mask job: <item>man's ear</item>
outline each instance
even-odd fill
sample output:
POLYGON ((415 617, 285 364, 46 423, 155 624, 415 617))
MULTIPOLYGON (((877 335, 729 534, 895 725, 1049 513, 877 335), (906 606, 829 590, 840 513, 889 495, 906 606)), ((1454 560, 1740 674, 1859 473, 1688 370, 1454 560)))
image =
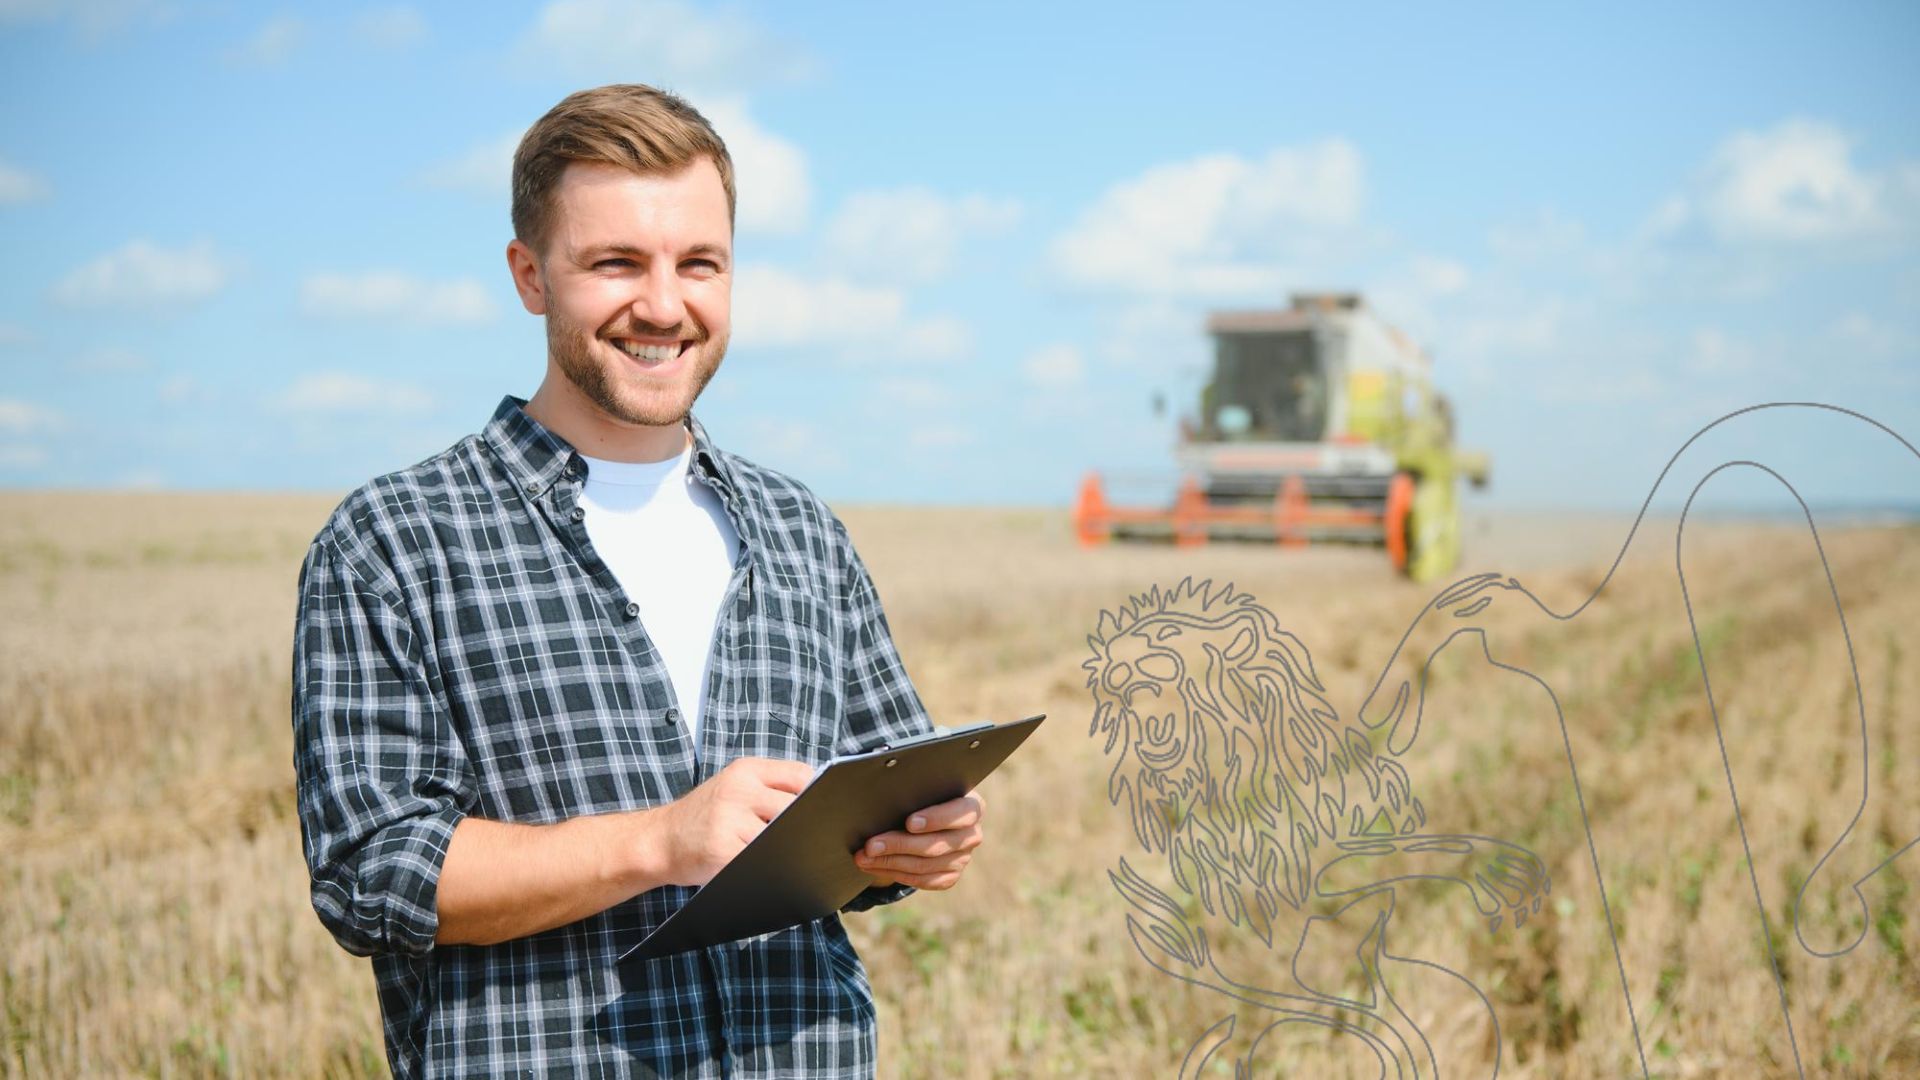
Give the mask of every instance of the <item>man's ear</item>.
POLYGON ((544 278, 539 261, 530 247, 520 239, 516 238, 507 245, 506 256, 511 276, 524 308, 532 315, 544 315, 548 312, 544 278))

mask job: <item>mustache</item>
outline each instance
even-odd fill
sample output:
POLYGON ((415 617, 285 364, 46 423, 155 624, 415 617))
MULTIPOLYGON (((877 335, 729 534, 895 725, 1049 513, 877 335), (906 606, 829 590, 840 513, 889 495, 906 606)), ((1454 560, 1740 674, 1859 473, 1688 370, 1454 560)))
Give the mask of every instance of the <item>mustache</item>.
POLYGON ((631 323, 624 327, 609 332, 606 337, 669 337, 677 339, 692 339, 696 344, 706 341, 709 335, 704 327, 691 323, 684 323, 669 327, 659 327, 644 323, 631 323))

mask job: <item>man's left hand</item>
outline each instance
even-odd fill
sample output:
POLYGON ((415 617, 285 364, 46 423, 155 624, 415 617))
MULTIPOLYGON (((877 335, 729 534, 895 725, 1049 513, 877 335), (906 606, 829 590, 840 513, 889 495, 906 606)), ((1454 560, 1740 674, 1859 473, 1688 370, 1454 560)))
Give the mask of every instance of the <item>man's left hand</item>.
POLYGON ((906 821, 906 831, 892 831, 874 835, 855 856, 856 865, 873 877, 875 885, 906 884, 920 889, 943 890, 952 888, 983 839, 982 822, 986 801, 976 789, 961 797, 916 811, 906 821))

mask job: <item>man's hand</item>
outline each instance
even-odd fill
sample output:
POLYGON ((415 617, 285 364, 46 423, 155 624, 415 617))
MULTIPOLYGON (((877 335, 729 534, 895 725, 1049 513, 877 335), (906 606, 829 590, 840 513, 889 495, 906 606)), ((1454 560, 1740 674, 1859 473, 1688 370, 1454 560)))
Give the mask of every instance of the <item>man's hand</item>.
POLYGON ((890 831, 873 836, 855 856, 856 865, 875 879, 875 885, 904 884, 922 889, 943 890, 952 888, 982 841, 985 800, 977 790, 956 799, 922 809, 909 816, 906 831, 890 831))
POLYGON ((804 762, 742 757, 673 803, 641 810, 579 816, 546 826, 463 818, 455 827, 438 882, 436 941, 441 944, 491 944, 543 931, 596 914, 637 894, 668 884, 703 885, 763 829, 809 782, 812 771, 804 762))
POLYGON ((659 809, 662 827, 654 833, 664 844, 661 880, 666 884, 704 886, 806 788, 814 771, 802 761, 751 757, 736 759, 686 795, 659 809))

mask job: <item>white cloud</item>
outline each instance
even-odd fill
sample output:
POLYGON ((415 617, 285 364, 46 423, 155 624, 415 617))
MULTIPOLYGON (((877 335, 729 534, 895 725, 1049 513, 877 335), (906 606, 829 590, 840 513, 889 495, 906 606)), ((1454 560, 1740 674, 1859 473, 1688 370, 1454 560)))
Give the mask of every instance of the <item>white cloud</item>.
POLYGON ((25 400, 12 398, 0 398, 0 437, 21 437, 55 432, 64 427, 64 417, 54 410, 25 400))
POLYGON ((894 335, 881 334, 876 340, 882 347, 896 350, 902 359, 947 359, 963 355, 973 344, 972 330, 965 321, 955 316, 936 315, 907 321, 894 335))
POLYGON ((1366 296, 1368 304, 1395 326, 1423 343, 1430 343, 1449 319, 1452 307, 1473 280, 1473 275, 1464 264, 1451 259, 1425 254, 1418 254, 1404 260, 1380 276, 1366 296))
MULTIPOLYGON (((1592 320, 1592 304, 1575 305, 1559 295, 1532 292, 1506 281, 1476 282, 1465 293, 1438 306, 1428 316, 1434 325, 1421 331, 1419 339, 1430 346, 1437 377, 1445 387, 1457 376, 1479 383, 1508 378, 1533 369, 1555 367, 1570 353, 1583 347, 1597 332, 1592 320)), ((1398 311, 1381 305, 1379 312, 1390 321, 1398 320, 1398 311)))
POLYGON ((137 24, 157 24, 171 18, 175 9, 171 4, 154 0, 0 0, 0 24, 69 20, 78 31, 92 37, 131 28, 137 24))
POLYGON ((950 404, 955 397, 952 387, 945 383, 923 377, 891 377, 882 379, 874 384, 874 397, 887 406, 920 409, 938 408, 950 404))
POLYGON ((749 264, 737 270, 733 307, 733 332, 738 341, 759 346, 784 346, 812 344, 872 334, 875 327, 897 328, 904 320, 905 294, 899 289, 855 285, 839 279, 797 275, 776 267, 749 264))
POLYGON ((1756 366, 1757 352, 1751 344, 1736 338, 1716 327, 1703 327, 1695 330, 1691 337, 1684 362, 1685 369, 1693 374, 1710 377, 1721 377, 1747 373, 1756 366))
POLYGON ((1204 308, 1193 303, 1151 297, 1127 304, 1102 322, 1106 331, 1095 352, 1104 361, 1125 367, 1194 376, 1211 363, 1211 346, 1204 330, 1206 318, 1204 308))
POLYGON ((793 419, 761 417, 738 426, 748 456, 782 470, 808 475, 837 470, 845 464, 845 459, 837 447, 815 423, 793 419))
POLYGON ((461 154, 430 166, 419 175, 420 182, 432 188, 461 191, 478 196, 504 200, 509 198, 513 156, 525 132, 521 130, 501 135, 476 144, 461 154))
POLYGON ((73 358, 73 367, 78 371, 94 373, 124 373, 144 370, 150 366, 150 360, 144 355, 124 347, 112 346, 103 346, 85 350, 73 358))
POLYGON ((1416 255, 1408 262, 1406 273, 1412 287, 1429 297, 1444 297, 1458 293, 1468 286, 1472 275, 1465 265, 1457 261, 1429 255, 1416 255))
POLYGON ((52 192, 49 184, 41 177, 0 160, 0 205, 22 204, 46 198, 52 192))
POLYGON ((734 167, 736 194, 736 226, 742 231, 770 233, 795 233, 807 224, 812 192, 806 155, 797 145, 764 129, 750 116, 743 102, 722 98, 699 107, 724 142, 734 167))
POLYGON ((269 404, 283 411, 310 414, 396 414, 421 412, 433 407, 433 399, 425 390, 409 384, 343 372, 314 372, 299 377, 285 390, 270 400, 269 404))
POLYGON ((915 425, 908 436, 909 445, 916 449, 957 449, 974 443, 977 437, 973 431, 960 425, 950 424, 915 425))
MULTIPOLYGON (((1835 321, 1829 329, 1829 335, 1844 353, 1879 360, 1920 356, 1920 332, 1872 317, 1862 312, 1855 311, 1845 314, 1835 321)), ((1844 361, 1846 356, 1835 356, 1834 361, 1844 361)))
POLYGON ((66 418, 51 408, 18 398, 0 398, 0 470, 17 471, 29 470, 45 464, 51 456, 45 446, 35 440, 40 437, 57 433, 66 427, 66 418))
POLYGON ((228 62, 242 66, 259 67, 277 66, 285 62, 309 38, 309 28, 303 20, 291 15, 281 15, 270 20, 249 38, 228 50, 226 56, 228 62))
POLYGON ((1364 168, 1357 149, 1336 138, 1307 146, 1276 148, 1257 161, 1226 153, 1159 165, 1104 192, 1051 247, 1054 265, 1071 283, 1134 292, 1177 293, 1277 292, 1290 277, 1285 261, 1330 252, 1333 242, 1352 237, 1358 225, 1364 192, 1364 168))
POLYGON ((838 278, 802 275, 769 265, 746 265, 737 271, 732 308, 734 342, 753 347, 825 347, 846 358, 937 359, 959 355, 971 345, 971 332, 962 321, 948 316, 910 317, 905 292, 896 288, 860 285, 838 278))
POLYGON ((1029 383, 1046 388, 1064 388, 1076 386, 1082 382, 1085 374, 1085 365, 1080 349, 1071 343, 1058 343, 1039 348, 1029 354, 1022 364, 1022 372, 1029 383))
POLYGON ((11 470, 23 470, 35 468, 45 464, 50 460, 50 454, 43 446, 28 444, 0 444, 0 469, 11 470))
POLYGON ((386 49, 401 49, 420 43, 428 36, 428 25, 426 19, 415 7, 402 5, 368 10, 356 16, 351 25, 354 36, 368 45, 386 49))
POLYGON ((53 299, 72 307, 170 309, 204 302, 226 286, 233 267, 205 241, 183 248, 160 248, 143 239, 137 239, 74 270, 53 286, 53 299))
POLYGON ((496 316, 495 304, 484 286, 476 280, 428 281, 397 271, 378 270, 355 274, 314 274, 301 284, 301 309, 309 315, 338 318, 389 320, 425 324, 473 324, 489 322, 496 316))
POLYGON ((922 186, 897 189, 856 192, 846 198, 824 228, 823 239, 829 258, 852 274, 894 280, 930 281, 947 273, 962 237, 1002 232, 1019 220, 1021 209, 1017 201, 974 194, 950 199, 922 186))
POLYGON ((781 40, 756 23, 734 11, 703 12, 679 0, 555 0, 541 9, 531 30, 522 38, 517 50, 540 69, 558 68, 576 80, 642 82, 654 85, 689 86, 708 92, 803 78, 815 69, 812 60, 798 47, 781 40))
POLYGON ((1454 329, 1449 336, 1452 347, 1477 358, 1538 358, 1552 352, 1563 344, 1570 305, 1556 296, 1533 302, 1514 304, 1500 314, 1463 317, 1452 322, 1454 329))
POLYGON ((1594 363, 1565 365, 1564 370, 1549 374, 1537 384, 1537 397, 1544 402, 1554 404, 1572 404, 1586 406, 1606 406, 1651 403, 1668 396, 1668 384, 1658 373, 1645 368, 1614 366, 1610 368, 1594 363))
MULTIPOLYGON (((740 231, 788 235, 804 229, 809 218, 812 189, 806 155, 797 145, 762 128, 737 99, 719 99, 699 106, 725 144, 735 167, 736 223, 740 231)), ((457 155, 427 166, 416 179, 426 186, 500 200, 509 200, 513 156, 525 133, 524 129, 482 140, 457 155)))
POLYGON ((1488 243, 1494 254, 1511 261, 1524 263, 1563 262, 1578 255, 1586 246, 1588 239, 1585 225, 1549 207, 1532 212, 1519 218, 1498 223, 1489 230, 1488 243))
POLYGON ((199 382, 190 375, 178 374, 167 379, 157 390, 157 396, 163 403, 175 404, 190 401, 206 400, 209 396, 199 382))
POLYGON ((1920 170, 1910 163, 1880 173, 1860 168, 1853 159, 1853 141, 1831 124, 1794 118, 1765 131, 1737 133, 1719 145, 1687 191, 1664 202, 1650 218, 1649 231, 1659 236, 1698 226, 1714 239, 1735 244, 1837 244, 1870 239, 1891 229, 1907 229, 1916 195, 1920 195, 1920 170))

